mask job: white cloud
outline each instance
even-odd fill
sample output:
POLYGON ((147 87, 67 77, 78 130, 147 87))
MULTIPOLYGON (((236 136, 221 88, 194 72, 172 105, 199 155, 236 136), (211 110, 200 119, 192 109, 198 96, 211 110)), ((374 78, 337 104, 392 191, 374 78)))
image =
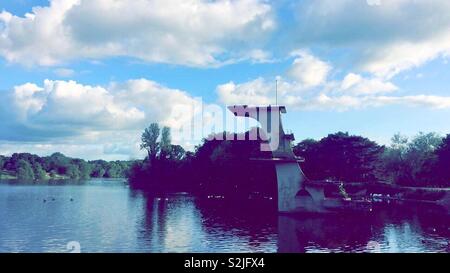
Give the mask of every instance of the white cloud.
MULTIPOLYGON (((353 95, 331 94, 319 90, 317 94, 304 96, 304 95, 286 92, 279 99, 280 104, 285 105, 295 110, 308 111, 344 111, 374 107, 380 107, 390 105, 399 105, 415 107, 426 107, 434 109, 450 109, 450 97, 446 96, 423 95, 397 96, 372 95, 368 94, 364 95, 353 95)), ((234 86, 234 90, 235 94, 231 97, 221 96, 221 102, 227 104, 258 104, 258 101, 268 101, 273 100, 272 96, 265 97, 261 95, 256 101, 247 95, 248 90, 244 88, 249 86, 249 83, 238 84, 234 86)))
POLYGON ((114 95, 114 102, 121 107, 128 107, 133 106, 145 113, 145 122, 140 125, 145 125, 152 121, 159 121, 162 125, 171 127, 173 129, 180 129, 184 124, 190 120, 201 102, 191 96, 187 93, 181 90, 168 88, 155 82, 144 79, 137 80, 130 80, 124 83, 114 83, 110 84, 109 89, 114 95), (182 110, 194 109, 191 115, 182 110))
POLYGON ((307 0, 298 4, 296 13, 297 23, 291 36, 295 47, 317 45, 325 48, 342 49, 351 52, 352 60, 363 70, 374 74, 378 77, 391 77, 402 71, 416 67, 441 56, 449 56, 450 50, 450 2, 446 0, 418 1, 412 0, 367 1, 353 0, 338 1, 332 0, 307 0))
POLYGON ((132 106, 124 105, 120 105, 115 102, 115 94, 109 90, 99 86, 92 86, 79 84, 74 81, 57 81, 45 80, 43 87, 39 87, 34 84, 28 83, 20 86, 16 86, 12 95, 13 99, 12 109, 13 113, 20 114, 20 119, 22 123, 33 127, 40 127, 44 128, 50 125, 54 129, 60 129, 66 131, 79 130, 80 128, 92 129, 97 128, 124 128, 128 126, 134 126, 145 118, 145 113, 132 106))
POLYGON ((354 95, 371 95, 383 93, 389 93, 398 90, 398 87, 393 84, 394 83, 384 81, 384 80, 376 78, 369 78, 371 79, 364 78, 360 75, 353 73, 349 73, 344 78, 341 83, 341 92, 354 95))
MULTIPOLYGON (((136 157, 140 155, 139 148, 140 132, 153 121, 176 130, 192 120, 195 111, 183 113, 183 109, 197 107, 200 102, 181 90, 171 89, 146 79, 138 79, 119 83, 111 83, 107 86, 95 86, 85 85, 72 81, 61 81, 45 80, 42 86, 31 83, 16 86, 13 90, 0 93, 0 144, 0 153, 6 153, 14 141, 16 147, 33 148, 29 151, 59 151, 65 151, 74 156, 84 152, 91 159, 102 155, 106 158, 117 157, 121 158, 136 157)), ((185 144, 178 141, 174 138, 175 144, 185 144)))
POLYGON ((113 56, 128 56, 146 61, 194 66, 215 66, 232 59, 251 58, 255 56, 257 60, 266 59, 262 51, 255 51, 264 40, 266 34, 272 31, 275 26, 271 6, 264 1, 254 0, 233 1, 225 0, 214 1, 198 0, 144 0, 126 1, 104 0, 51 0, 48 7, 34 7, 32 12, 21 17, 2 10, 0 14, 0 55, 10 62, 14 62, 30 65, 53 65, 79 58, 97 59, 113 56))
MULTIPOLYGON (((427 107, 434 109, 450 109, 450 97, 429 95, 396 96, 395 92, 399 90, 397 86, 390 82, 376 77, 364 77, 358 74, 352 73, 348 73, 342 80, 326 81, 326 77, 321 77, 321 84, 312 85, 305 85, 305 80, 294 80, 290 81, 282 78, 281 76, 277 77, 279 83, 278 88, 278 98, 279 104, 284 104, 295 110, 344 111, 372 107, 379 107, 389 105, 397 105, 427 107), (392 95, 386 96, 387 92, 392 95)), ((238 84, 231 82, 217 86, 216 90, 220 102, 227 105, 240 104, 275 104, 275 91, 274 80, 261 78, 238 84)), ((315 65, 302 67, 302 75, 308 75, 313 74, 317 70, 315 65)), ((291 74, 294 69, 299 67, 296 59, 287 73, 291 74)), ((309 53, 306 59, 315 60, 314 62, 322 62, 309 53)), ((326 75, 332 70, 331 66, 327 64, 326 75)))
MULTIPOLYGON (((450 54, 450 23, 448 26, 449 30, 448 32, 420 41, 402 41, 390 44, 376 50, 372 50, 367 56, 366 60, 362 65, 365 70, 381 77, 391 77, 404 70, 421 66, 421 65, 438 57, 450 54)), ((448 11, 450 14, 450 9, 448 11)))
POLYGON ((298 83, 306 87, 314 87, 324 83, 326 81, 328 74, 331 70, 331 66, 325 62, 317 58, 309 53, 305 51, 296 51, 292 54, 297 57, 294 61, 288 73, 289 76, 298 83))
POLYGON ((269 85, 263 78, 259 78, 252 81, 240 84, 236 84, 232 82, 220 85, 216 89, 219 99, 222 103, 230 105, 237 104, 266 105, 271 103, 274 104, 274 102, 272 99, 274 90, 274 86, 269 85))
POLYGON ((285 103, 292 105, 296 104, 302 101, 301 95, 308 93, 323 85, 327 85, 327 77, 332 68, 329 64, 321 60, 310 53, 303 50, 296 50, 290 55, 296 56, 286 73, 289 79, 284 78, 280 76, 276 77, 277 83, 277 88, 275 79, 269 80, 261 77, 244 83, 237 84, 233 82, 222 84, 217 86, 216 91, 220 102, 228 105, 237 104, 264 105, 276 103, 277 99, 275 90, 277 89, 279 101, 285 103))

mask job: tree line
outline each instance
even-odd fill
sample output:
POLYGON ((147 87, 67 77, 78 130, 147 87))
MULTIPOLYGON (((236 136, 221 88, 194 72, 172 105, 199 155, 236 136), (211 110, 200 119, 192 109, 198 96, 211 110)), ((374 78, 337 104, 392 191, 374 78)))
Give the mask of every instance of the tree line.
MULTIPOLYGON (((276 191, 276 177, 273 163, 253 160, 254 158, 271 158, 270 153, 260 151, 260 141, 205 140, 195 148, 194 152, 186 152, 179 146, 170 144, 170 129, 166 127, 160 131, 158 124, 153 124, 142 133, 142 149, 147 150, 147 156, 144 160, 135 162, 131 167, 129 179, 132 187, 153 191, 178 191, 203 192, 209 194, 231 195, 235 196, 252 194, 273 195, 276 191)), ((381 145, 367 138, 338 131, 319 140, 307 139, 296 144, 293 148, 295 154, 305 159, 300 165, 309 180, 330 180, 346 182, 360 182, 364 183, 383 182, 404 186, 423 187, 450 187, 450 135, 442 137, 434 133, 421 133, 410 139, 399 134, 394 135, 390 145, 381 145)), ((227 139, 224 131, 222 139, 227 139)))
MULTIPOLYGON (((169 128, 154 123, 144 130, 141 139, 141 148, 147 152, 145 160, 107 162, 103 160, 89 161, 67 157, 58 152, 46 157, 41 157, 27 153, 16 153, 9 157, 0 156, 0 178, 16 178, 30 180, 57 179, 68 178, 74 179, 127 177, 131 187, 150 191, 181 191, 233 196, 253 194, 270 195, 276 192, 276 176, 273 164, 268 161, 258 161, 254 158, 271 158, 271 152, 260 152, 260 141, 229 141, 225 131, 220 137, 211 137, 202 141, 193 152, 184 150, 181 146, 172 144, 169 128)), ((399 134, 394 135, 389 145, 381 145, 367 138, 338 131, 319 140, 307 139, 296 144, 293 148, 295 154, 305 159, 300 165, 309 180, 332 180, 346 182, 384 182, 402 186, 425 187, 450 187, 450 134, 443 138, 435 133, 420 133, 410 139, 399 134)))
POLYGON ((80 159, 68 157, 60 153, 55 153, 50 156, 42 157, 28 153, 13 153, 10 157, 4 156, 0 156, 0 175, 4 178, 17 178, 23 180, 37 180, 60 179, 77 179, 100 178, 113 178, 126 177, 132 163, 131 161, 114 161, 108 162, 103 160, 87 161, 80 159))
POLYGON ((354 136, 340 132, 328 136, 318 141, 310 139, 304 140, 294 146, 294 153, 305 158, 305 162, 301 164, 304 172, 313 180, 323 180, 330 179, 353 182, 376 182, 380 181, 403 186, 430 187, 450 187, 450 135, 442 137, 435 133, 420 133, 410 139, 399 134, 394 135, 391 140, 391 144, 387 146, 382 146, 366 138, 359 136, 354 136))

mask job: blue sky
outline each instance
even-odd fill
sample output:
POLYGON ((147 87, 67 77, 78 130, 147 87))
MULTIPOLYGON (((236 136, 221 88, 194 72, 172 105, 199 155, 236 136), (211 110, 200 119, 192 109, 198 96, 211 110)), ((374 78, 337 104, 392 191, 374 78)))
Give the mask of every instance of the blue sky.
MULTIPOLYGON (((279 81, 279 101, 287 106, 286 127, 293 131, 297 139, 320 138, 337 131, 363 135, 387 145, 391 136, 398 132, 411 136, 421 131, 434 131, 443 135, 450 132, 450 68, 450 4, 447 0, 421 1, 399 0, 347 0, 261 1, 257 0, 229 1, 176 0, 170 1, 147 0, 131 1, 93 0, 59 0, 47 1, 14 0, 0 2, 0 155, 26 151, 43 155, 59 151, 71 156, 86 158, 124 159, 141 157, 139 138, 142 129, 152 121, 179 129, 190 115, 177 116, 177 108, 195 104, 200 97, 205 105, 254 104, 274 103, 275 78, 279 81)), ((179 141, 187 148, 192 148, 198 141, 179 141)))

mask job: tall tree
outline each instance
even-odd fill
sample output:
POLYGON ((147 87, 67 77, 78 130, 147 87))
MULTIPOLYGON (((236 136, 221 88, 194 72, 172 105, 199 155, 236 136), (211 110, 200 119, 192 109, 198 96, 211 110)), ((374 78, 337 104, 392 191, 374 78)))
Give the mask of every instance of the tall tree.
POLYGON ((386 151, 383 156, 384 176, 388 181, 391 181, 396 184, 408 186, 429 186, 433 184, 436 179, 434 172, 437 157, 435 152, 436 150, 442 142, 442 138, 437 133, 428 133, 426 134, 421 132, 410 140, 397 134, 392 139, 392 144, 386 151))
POLYGON ((160 129, 158 124, 156 123, 151 123, 149 127, 145 129, 141 137, 141 149, 143 149, 147 150, 148 155, 148 159, 149 159, 151 163, 156 158, 160 148, 158 141, 158 140, 160 133, 160 129))
POLYGON ((409 141, 407 137, 397 133, 391 139, 391 145, 387 148, 383 154, 381 159, 381 163, 383 166, 383 180, 391 183, 400 184, 400 181, 411 183, 412 180, 410 168, 407 163, 406 158, 408 150, 408 143, 409 141))
POLYGON ((163 127, 161 134, 160 147, 160 158, 162 159, 166 159, 170 156, 172 145, 171 146, 171 141, 170 128, 168 127, 163 127))

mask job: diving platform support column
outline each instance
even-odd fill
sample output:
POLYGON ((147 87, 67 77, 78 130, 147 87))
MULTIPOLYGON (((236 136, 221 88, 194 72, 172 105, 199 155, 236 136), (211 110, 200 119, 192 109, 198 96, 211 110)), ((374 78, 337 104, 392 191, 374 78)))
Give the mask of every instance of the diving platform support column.
POLYGON ((306 179, 298 163, 298 159, 293 152, 291 143, 294 139, 293 134, 285 134, 281 120, 281 114, 286 112, 285 106, 259 106, 237 105, 227 107, 236 116, 252 118, 258 121, 261 126, 258 131, 259 137, 265 141, 261 145, 261 151, 272 151, 272 160, 275 166, 277 179, 278 197, 278 212, 292 212, 298 209, 300 205, 308 205, 306 204, 299 204, 297 196, 304 191, 304 183, 306 179))

